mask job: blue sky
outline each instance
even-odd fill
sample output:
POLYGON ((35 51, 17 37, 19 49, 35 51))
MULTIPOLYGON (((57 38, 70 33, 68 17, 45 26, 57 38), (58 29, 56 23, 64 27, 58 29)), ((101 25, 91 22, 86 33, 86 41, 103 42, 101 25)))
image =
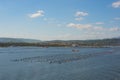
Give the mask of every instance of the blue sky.
POLYGON ((74 40, 79 39, 77 40, 96 39, 101 39, 106 38, 119 37, 120 35, 120 0, 58 0, 32 0, 0 0, 0 37, 4 37, 21 38, 27 38, 45 40, 74 40))

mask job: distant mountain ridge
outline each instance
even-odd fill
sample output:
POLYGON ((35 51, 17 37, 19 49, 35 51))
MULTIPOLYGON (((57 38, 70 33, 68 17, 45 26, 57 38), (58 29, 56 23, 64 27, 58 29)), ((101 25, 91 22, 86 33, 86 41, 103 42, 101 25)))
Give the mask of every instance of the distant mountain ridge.
POLYGON ((6 43, 10 42, 17 43, 37 43, 42 41, 34 39, 30 39, 18 38, 0 38, 0 43, 6 43))

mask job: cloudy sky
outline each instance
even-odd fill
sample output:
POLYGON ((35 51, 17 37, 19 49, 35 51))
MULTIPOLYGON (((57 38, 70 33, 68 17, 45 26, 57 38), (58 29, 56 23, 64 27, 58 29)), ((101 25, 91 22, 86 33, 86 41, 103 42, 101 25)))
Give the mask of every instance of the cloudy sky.
POLYGON ((21 38, 27 38, 45 40, 59 40, 57 39, 64 40, 73 40, 80 39, 78 40, 92 39, 99 39, 115 37, 120 37, 120 0, 0 0, 0 37, 4 37, 21 38))

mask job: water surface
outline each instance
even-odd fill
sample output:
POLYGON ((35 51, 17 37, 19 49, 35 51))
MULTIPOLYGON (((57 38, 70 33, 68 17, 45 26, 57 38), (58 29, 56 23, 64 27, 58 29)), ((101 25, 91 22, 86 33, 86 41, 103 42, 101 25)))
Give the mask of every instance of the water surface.
POLYGON ((72 51, 74 48, 66 48, 59 47, 55 48, 51 47, 49 48, 31 47, 11 47, 7 48, 0 48, 0 80, 120 80, 120 49, 119 47, 107 48, 75 48, 76 49, 80 51, 78 52, 72 52, 72 51), (18 61, 13 61, 17 59, 18 61), (23 60, 23 59, 27 59, 28 60, 23 60))

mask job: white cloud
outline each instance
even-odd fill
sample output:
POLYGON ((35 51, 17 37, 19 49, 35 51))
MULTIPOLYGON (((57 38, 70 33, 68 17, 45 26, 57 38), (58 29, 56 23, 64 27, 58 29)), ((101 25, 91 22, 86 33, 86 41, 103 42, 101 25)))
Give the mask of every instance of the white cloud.
POLYGON ((40 10, 35 13, 29 15, 30 18, 35 18, 39 17, 44 16, 44 11, 42 10, 40 10))
POLYGON ((93 30, 106 32, 111 32, 112 31, 113 32, 120 31, 120 28, 118 27, 112 27, 108 28, 100 26, 95 26, 94 25, 93 30))
POLYGON ((86 12, 77 11, 75 15, 75 16, 79 17, 84 16, 88 16, 88 13, 86 12))
POLYGON ((100 30, 98 31, 103 30, 104 30, 106 29, 100 26, 96 26, 92 28, 95 30, 100 30))
POLYGON ((95 24, 99 25, 104 24, 103 22, 96 22, 95 24))
POLYGON ((119 1, 112 3, 112 7, 117 8, 119 8, 120 6, 120 0, 119 1))
POLYGON ((120 31, 120 28, 116 27, 112 27, 114 28, 110 28, 109 30, 112 31, 120 31))
POLYGON ((118 27, 112 27, 108 28, 100 26, 96 26, 91 24, 78 24, 70 23, 66 26, 71 27, 73 27, 74 28, 87 30, 94 31, 103 31, 105 32, 110 31, 108 32, 113 31, 120 31, 120 28, 118 27))
POLYGON ((77 11, 75 14, 75 19, 76 21, 80 21, 84 19, 83 17, 88 16, 88 13, 86 12, 77 11))
POLYGON ((70 27, 82 30, 81 32, 81 36, 75 34, 75 35, 70 37, 70 38, 75 39, 100 39, 107 38, 111 38, 115 37, 120 36, 119 31, 120 33, 120 28, 118 27, 108 27, 98 26, 91 24, 80 24, 70 23, 66 26, 70 27))
POLYGON ((115 20, 120 20, 119 16, 118 18, 117 16, 116 18, 113 19, 115 20))
POLYGON ((71 27, 81 29, 89 29, 93 26, 92 25, 88 24, 78 24, 70 23, 66 26, 71 27))
POLYGON ((84 19, 81 17, 79 17, 74 19, 77 21, 80 21, 84 19))

